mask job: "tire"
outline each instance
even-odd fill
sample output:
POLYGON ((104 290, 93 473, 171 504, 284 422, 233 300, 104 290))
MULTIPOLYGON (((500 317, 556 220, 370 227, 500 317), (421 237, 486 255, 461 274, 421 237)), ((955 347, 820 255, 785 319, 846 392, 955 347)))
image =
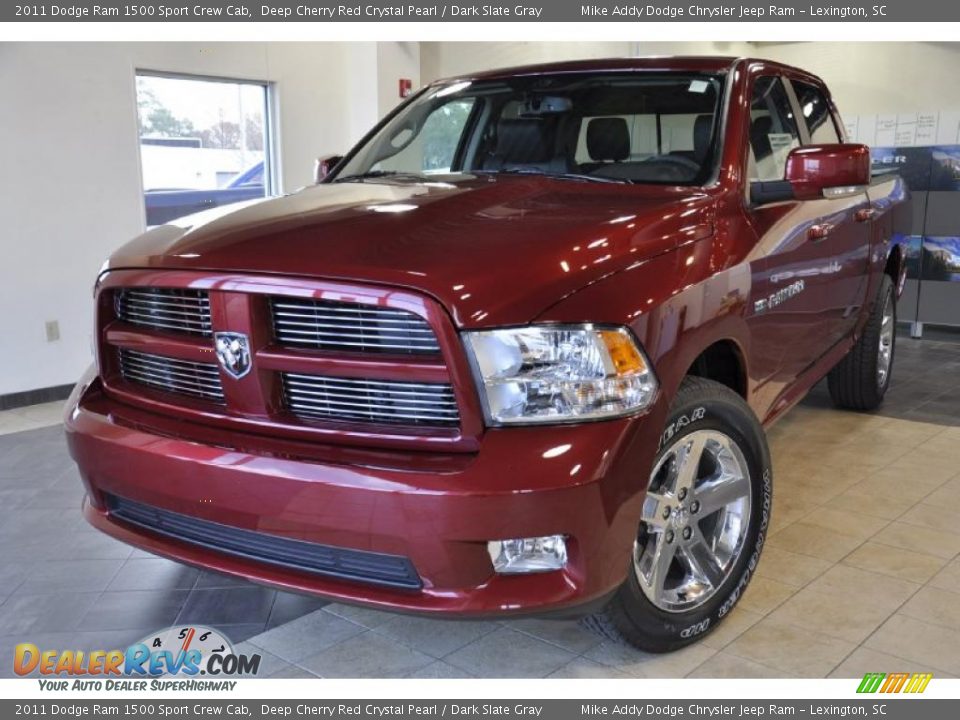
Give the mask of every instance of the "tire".
POLYGON ((878 294, 877 301, 871 311, 863 333, 849 353, 828 375, 828 388, 834 405, 839 408, 863 411, 873 410, 880 405, 889 386, 893 365, 896 337, 896 302, 893 282, 889 276, 883 275, 878 294))
POLYGON ((667 652, 689 645, 715 629, 739 601, 756 568, 767 533, 772 504, 772 474, 770 456, 764 431, 749 406, 736 393, 716 382, 697 377, 685 378, 672 404, 652 472, 647 493, 628 576, 602 611, 583 619, 582 624, 608 638, 653 653, 667 652), (731 549, 730 555, 717 551, 712 562, 699 562, 704 557, 698 541, 730 526, 737 526, 736 541, 727 536, 713 547, 731 549), (713 570, 703 574, 716 578, 708 587, 687 584, 687 576, 693 578, 693 565, 713 570), (703 447, 691 481, 684 469, 695 465, 682 462, 703 447), (647 570, 667 565, 652 560, 671 557, 668 573, 647 570), (728 499, 733 502, 716 511, 711 507, 728 499), (722 483, 710 479, 721 478, 725 494, 713 493, 722 483), (722 480, 724 476, 736 479, 739 470, 742 480, 722 480))

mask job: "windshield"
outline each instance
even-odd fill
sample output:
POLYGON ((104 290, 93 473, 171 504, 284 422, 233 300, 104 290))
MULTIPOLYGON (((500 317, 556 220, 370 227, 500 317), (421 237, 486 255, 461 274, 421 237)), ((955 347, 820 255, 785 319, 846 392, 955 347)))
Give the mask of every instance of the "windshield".
POLYGON ((713 174, 719 102, 722 94, 722 77, 690 73, 640 73, 636 72, 522 77, 493 81, 463 82, 431 87, 405 107, 353 153, 331 181, 340 182, 386 176, 426 177, 464 173, 530 173, 598 181, 668 184, 704 184, 713 174))

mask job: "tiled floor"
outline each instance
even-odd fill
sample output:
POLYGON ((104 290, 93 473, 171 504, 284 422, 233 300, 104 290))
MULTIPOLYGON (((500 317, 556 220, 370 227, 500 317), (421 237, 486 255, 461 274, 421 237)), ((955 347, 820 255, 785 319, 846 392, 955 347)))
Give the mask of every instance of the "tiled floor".
POLYGON ((41 428, 60 423, 62 419, 64 402, 51 402, 43 404, 9 410, 0 411, 0 435, 41 428))
MULTIPOLYGON (((769 432, 776 474, 772 531, 756 577, 731 617, 698 644, 672 655, 654 656, 606 642, 572 622, 529 620, 502 622, 441 621, 386 614, 273 591, 183 567, 124 546, 87 528, 79 516, 80 484, 63 446, 58 404, 0 413, 0 588, 0 658, 9 657, 14 643, 25 641, 80 649, 123 645, 173 622, 194 622, 217 626, 245 648, 262 653, 264 674, 279 676, 553 677, 728 677, 857 676, 875 670, 931 671, 938 676, 960 676, 960 344, 900 339, 894 383, 881 414, 865 415, 833 411, 822 386, 769 432)), ((0 674, 9 673, 9 663, 0 663, 0 674)))

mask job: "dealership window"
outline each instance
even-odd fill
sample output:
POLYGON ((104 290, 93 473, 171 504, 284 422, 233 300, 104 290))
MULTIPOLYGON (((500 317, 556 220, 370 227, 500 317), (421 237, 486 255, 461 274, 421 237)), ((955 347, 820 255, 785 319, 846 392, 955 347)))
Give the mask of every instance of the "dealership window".
POLYGON ((782 180, 785 175, 786 158, 790 151, 800 145, 798 126, 783 84, 778 76, 762 76, 755 80, 751 101, 751 124, 749 134, 749 159, 748 176, 751 181, 769 181, 782 180))
POLYGON ((263 83, 200 77, 163 75, 139 72, 136 79, 141 165, 147 226, 155 226, 197 212, 235 203, 263 198, 271 194, 269 88, 263 83))

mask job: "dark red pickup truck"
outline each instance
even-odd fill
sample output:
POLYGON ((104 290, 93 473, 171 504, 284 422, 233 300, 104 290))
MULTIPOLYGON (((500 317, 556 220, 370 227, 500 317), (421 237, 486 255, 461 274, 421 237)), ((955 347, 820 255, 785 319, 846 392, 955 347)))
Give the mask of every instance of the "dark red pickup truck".
POLYGON ((770 518, 772 471, 763 430, 825 376, 838 406, 867 410, 879 405, 891 379, 896 301, 904 270, 898 238, 909 220, 905 186, 894 176, 872 178, 867 147, 844 143, 843 126, 823 82, 798 69, 752 59, 661 58, 581 62, 511 69, 431 84, 393 112, 316 185, 286 197, 204 214, 153 229, 119 250, 96 281, 97 365, 73 392, 66 421, 69 444, 87 487, 86 518, 107 534, 161 555, 283 588, 384 608, 444 615, 583 614, 596 629, 656 652, 680 647, 715 628, 737 602, 756 567, 770 518))

